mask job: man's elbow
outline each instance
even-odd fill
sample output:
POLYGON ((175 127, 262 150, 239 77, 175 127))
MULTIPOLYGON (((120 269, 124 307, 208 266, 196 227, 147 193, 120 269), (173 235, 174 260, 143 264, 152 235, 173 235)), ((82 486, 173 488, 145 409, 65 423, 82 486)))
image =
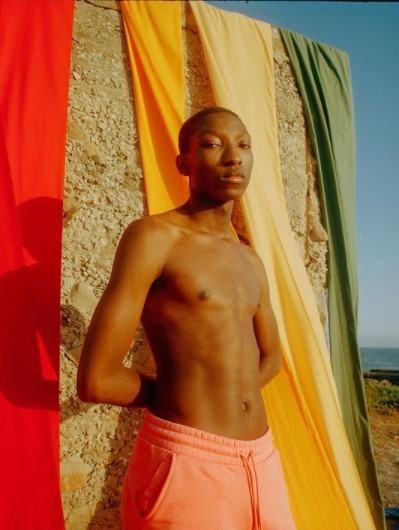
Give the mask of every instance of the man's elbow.
POLYGON ((103 401, 102 396, 101 386, 96 378, 91 377, 78 370, 77 383, 77 395, 81 401, 86 402, 99 403, 103 401))
POLYGON ((88 389, 85 385, 79 385, 78 383, 77 388, 77 394, 79 399, 83 402, 90 402, 95 403, 99 402, 96 392, 92 392, 94 391, 88 389))

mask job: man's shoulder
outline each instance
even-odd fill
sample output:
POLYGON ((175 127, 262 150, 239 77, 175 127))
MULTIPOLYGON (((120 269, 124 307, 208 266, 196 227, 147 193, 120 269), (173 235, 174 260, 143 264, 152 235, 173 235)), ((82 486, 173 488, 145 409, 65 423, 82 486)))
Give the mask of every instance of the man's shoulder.
POLYGON ((126 229, 126 233, 137 236, 142 234, 146 236, 155 236, 159 233, 172 232, 173 230, 173 226, 169 219, 168 212, 165 213, 149 215, 133 221, 130 223, 126 229))
POLYGON ((138 219, 130 223, 126 229, 123 237, 126 241, 137 245, 142 244, 159 245, 164 246, 173 242, 178 236, 178 228, 172 221, 174 216, 168 215, 169 211, 162 214, 155 214, 138 219))
POLYGON ((266 272, 264 264, 262 259, 256 251, 251 247, 247 245, 242 244, 242 247, 247 256, 249 260, 252 264, 254 268, 260 276, 264 276, 266 272))
POLYGON ((155 277, 160 273, 175 242, 177 237, 175 233, 176 231, 171 224, 161 215, 153 215, 133 221, 129 224, 125 230, 119 243, 115 261, 115 269, 119 271, 126 271, 129 275, 135 270, 140 270, 151 276, 155 277))

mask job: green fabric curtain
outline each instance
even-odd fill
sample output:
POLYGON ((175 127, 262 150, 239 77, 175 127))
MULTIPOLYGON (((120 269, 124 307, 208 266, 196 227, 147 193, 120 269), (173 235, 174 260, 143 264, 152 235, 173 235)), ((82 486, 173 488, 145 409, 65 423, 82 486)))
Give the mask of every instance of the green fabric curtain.
POLYGON ((296 33, 280 29, 280 33, 290 58, 304 104, 308 128, 318 165, 319 185, 325 222, 329 238, 329 275, 328 298, 329 331, 331 358, 345 426, 365 492, 378 529, 385 527, 382 503, 372 448, 357 336, 357 315, 358 297, 354 197, 355 163, 354 115, 349 60, 345 53, 332 47, 316 42, 296 33))

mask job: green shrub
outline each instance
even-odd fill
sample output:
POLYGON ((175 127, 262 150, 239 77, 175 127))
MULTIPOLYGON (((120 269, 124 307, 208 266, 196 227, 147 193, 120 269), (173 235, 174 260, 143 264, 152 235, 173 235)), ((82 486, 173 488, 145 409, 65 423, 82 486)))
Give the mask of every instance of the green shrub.
POLYGON ((364 379, 366 398, 368 407, 376 409, 380 412, 387 413, 391 412, 395 409, 399 410, 399 386, 394 385, 387 381, 379 381, 372 379, 364 379))

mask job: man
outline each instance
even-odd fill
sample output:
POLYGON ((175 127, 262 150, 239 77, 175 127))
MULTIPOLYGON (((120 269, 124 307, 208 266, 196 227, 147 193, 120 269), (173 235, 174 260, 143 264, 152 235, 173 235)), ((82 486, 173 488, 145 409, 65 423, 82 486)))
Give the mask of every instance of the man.
POLYGON ((110 280, 94 314, 84 346, 78 372, 78 393, 82 400, 148 408, 125 479, 123 498, 124 529, 161 529, 233 530, 268 529, 290 530, 294 528, 278 455, 274 448, 260 390, 281 370, 281 352, 277 326, 270 302, 267 277, 262 262, 253 250, 236 239, 230 226, 233 203, 242 196, 249 182, 253 161, 250 136, 240 118, 230 110, 214 107, 199 112, 184 123, 179 135, 178 171, 189 178, 190 197, 185 204, 173 210, 133 222, 126 230, 119 244, 110 280), (157 379, 151 380, 124 366, 122 362, 132 342, 141 317, 157 366, 157 379))

